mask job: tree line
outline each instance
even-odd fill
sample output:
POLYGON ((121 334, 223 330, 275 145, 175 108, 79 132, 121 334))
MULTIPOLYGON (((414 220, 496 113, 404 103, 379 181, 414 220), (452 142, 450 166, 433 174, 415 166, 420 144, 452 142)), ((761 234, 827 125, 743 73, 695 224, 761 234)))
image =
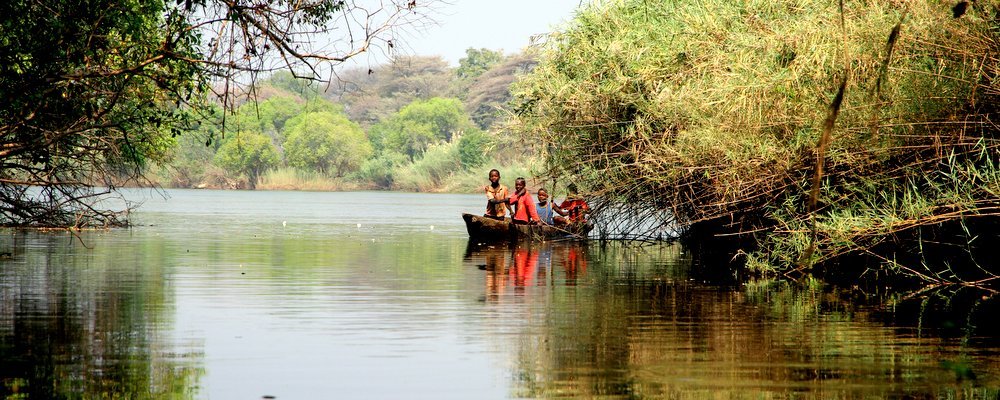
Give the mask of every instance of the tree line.
POLYGON ((485 163, 528 163, 530 159, 506 160, 498 150, 520 145, 501 134, 504 104, 510 99, 509 85, 520 75, 529 71, 536 61, 526 54, 505 55, 502 51, 470 48, 455 68, 437 56, 397 56, 384 65, 343 70, 330 85, 298 79, 285 70, 271 74, 254 86, 254 100, 242 103, 227 115, 215 104, 214 117, 177 136, 170 147, 170 161, 158 165, 156 177, 166 187, 254 188, 309 188, 319 180, 326 189, 450 190, 479 175, 477 169, 485 163))
MULTIPOLYGON (((296 78, 329 82, 328 73, 341 63, 367 51, 394 54, 398 31, 428 23, 438 1, 389 0, 371 4, 333 0, 310 1, 202 0, 13 0, 0 3, 0 107, 0 225, 60 227, 113 226, 128 225, 128 209, 108 210, 104 200, 124 185, 149 185, 151 168, 168 163, 178 152, 178 143, 196 139, 193 132, 207 133, 200 152, 213 154, 227 145, 240 149, 259 147, 264 129, 246 128, 248 135, 210 127, 216 125, 242 127, 223 123, 244 112, 247 98, 257 93, 256 83, 279 71, 287 71, 296 78)), ((313 119, 327 126, 349 125, 326 105, 313 105, 315 114, 292 120, 287 131, 276 126, 270 137, 271 143, 291 137, 290 148, 309 148, 317 133, 309 130, 313 119)), ((291 165, 308 165, 334 175, 351 168, 357 160, 329 158, 322 161, 314 154, 295 150, 277 153, 283 163, 292 155, 291 165)), ((272 164, 276 154, 261 152, 224 152, 218 156, 218 165, 247 164, 250 159, 272 164)), ((369 122, 354 122, 364 128, 401 108, 386 107, 371 111, 369 122)), ((242 168, 247 181, 265 172, 266 168, 242 168)), ((427 149, 418 144, 409 150, 411 160, 427 149)), ((395 138, 386 130, 386 140, 371 144, 371 151, 395 138)), ((351 154, 367 152, 363 141, 351 154)), ((367 107, 343 108, 347 115, 367 107)), ((416 99, 395 98, 405 105, 416 99)), ((348 87, 342 94, 357 94, 348 87)))

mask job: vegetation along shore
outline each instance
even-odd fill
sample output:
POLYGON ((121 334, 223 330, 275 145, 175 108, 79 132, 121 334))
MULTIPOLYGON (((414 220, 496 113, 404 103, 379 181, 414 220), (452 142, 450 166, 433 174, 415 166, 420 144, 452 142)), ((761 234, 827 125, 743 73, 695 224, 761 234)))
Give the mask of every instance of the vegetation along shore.
POLYGON ((874 1, 671 1, 607 0, 581 5, 571 21, 530 48, 515 52, 471 48, 455 68, 439 57, 395 53, 387 64, 343 69, 330 77, 320 73, 374 46, 394 47, 383 33, 416 22, 420 5, 411 2, 365 17, 376 29, 359 41, 338 38, 349 49, 339 54, 308 53, 273 38, 292 37, 307 45, 310 33, 336 26, 340 14, 364 11, 342 3, 332 6, 288 5, 314 17, 275 25, 254 23, 262 18, 287 18, 286 10, 227 8, 213 1, 178 4, 105 1, 91 13, 66 2, 52 3, 57 13, 25 1, 8 2, 0 11, 24 17, 2 21, 0 41, 14 46, 3 55, 0 86, 7 101, 0 108, 0 225, 45 227, 113 226, 127 224, 127 214, 99 210, 94 199, 127 185, 245 189, 471 191, 481 186, 487 170, 500 167, 506 177, 531 176, 531 185, 556 189, 574 181, 592 203, 600 237, 654 239, 679 236, 702 253, 761 274, 833 274, 907 277, 930 283, 994 284, 1000 269, 988 254, 1000 241, 1000 140, 995 120, 1000 96, 1000 10, 994 3, 979 1, 878 2, 874 1), (238 38, 226 43, 206 39, 226 35, 238 38))
POLYGON ((795 275, 802 273, 902 275, 933 283, 991 283, 1000 271, 989 250, 999 244, 996 232, 1000 190, 997 126, 999 29, 997 5, 987 2, 949 2, 799 1, 763 2, 689 1, 653 2, 621 0, 597 3, 579 12, 572 25, 551 40, 532 75, 516 84, 513 108, 522 131, 542 142, 547 167, 552 175, 573 174, 606 205, 623 203, 634 217, 623 230, 674 223, 683 227, 692 243, 730 250, 722 259, 738 261, 757 271, 795 275))

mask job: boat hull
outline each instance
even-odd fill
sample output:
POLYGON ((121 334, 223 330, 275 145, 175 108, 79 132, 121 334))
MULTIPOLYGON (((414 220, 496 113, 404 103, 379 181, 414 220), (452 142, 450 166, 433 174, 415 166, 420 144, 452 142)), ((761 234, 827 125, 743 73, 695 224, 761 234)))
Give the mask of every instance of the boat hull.
POLYGON ((502 219, 496 219, 478 215, 463 213, 463 217, 470 237, 481 240, 544 240, 558 238, 586 239, 587 235, 592 228, 591 224, 557 227, 546 225, 533 225, 513 224, 509 218, 502 219))

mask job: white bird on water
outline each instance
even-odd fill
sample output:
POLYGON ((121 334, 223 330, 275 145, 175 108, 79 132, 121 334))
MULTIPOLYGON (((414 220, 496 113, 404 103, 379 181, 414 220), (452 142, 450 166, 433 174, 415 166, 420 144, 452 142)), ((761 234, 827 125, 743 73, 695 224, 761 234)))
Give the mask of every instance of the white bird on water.
POLYGON ((282 221, 282 226, 285 227, 286 227, 287 223, 287 221, 282 221))

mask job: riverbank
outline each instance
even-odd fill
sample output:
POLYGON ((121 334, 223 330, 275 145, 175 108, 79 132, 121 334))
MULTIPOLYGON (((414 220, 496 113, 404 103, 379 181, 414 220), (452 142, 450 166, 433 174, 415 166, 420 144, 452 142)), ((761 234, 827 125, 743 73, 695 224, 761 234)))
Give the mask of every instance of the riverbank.
MULTIPOLYGON (((498 162, 471 169, 455 169, 440 177, 412 167, 398 172, 397 177, 388 185, 363 180, 356 177, 331 177, 316 172, 304 171, 288 167, 269 170, 260 177, 254 190, 325 191, 344 191, 379 190, 430 193, 479 193, 481 187, 487 183, 487 176, 490 169, 496 168, 501 170, 504 183, 512 188, 515 177, 526 177, 530 187, 540 187, 549 183, 535 178, 538 163, 529 159, 526 163, 511 164, 498 162)), ((168 174, 159 173, 153 177, 155 183, 164 188, 235 190, 248 190, 249 186, 245 177, 231 177, 220 171, 208 174, 200 181, 180 181, 162 178, 168 174)))
POLYGON ((735 3, 717 0, 655 3, 626 0, 589 5, 563 31, 549 39, 538 66, 513 88, 518 130, 550 150, 547 162, 579 176, 582 186, 614 203, 627 204, 640 225, 665 212, 698 237, 733 242, 733 259, 758 273, 799 275, 848 268, 854 273, 905 274, 933 284, 980 282, 1000 276, 1000 264, 988 256, 1000 207, 1000 131, 994 121, 1000 102, 1000 38, 997 34, 995 3, 846 3, 809 1, 777 6, 773 3, 735 3), (943 259, 922 258, 927 248, 941 242, 943 259), (965 275, 952 268, 959 260, 969 264, 965 275))

